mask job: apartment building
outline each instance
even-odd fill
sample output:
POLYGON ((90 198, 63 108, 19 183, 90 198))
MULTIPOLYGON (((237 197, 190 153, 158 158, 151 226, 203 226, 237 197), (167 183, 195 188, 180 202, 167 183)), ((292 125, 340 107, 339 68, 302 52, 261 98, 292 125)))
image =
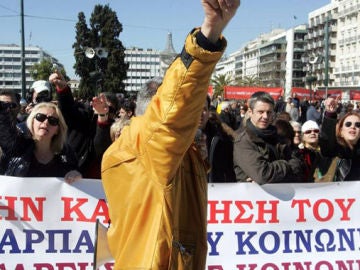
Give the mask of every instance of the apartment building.
POLYGON ((306 54, 303 60, 305 64, 304 70, 307 74, 303 81, 307 82, 308 88, 316 89, 320 87, 329 87, 334 85, 335 81, 334 71, 335 71, 337 39, 337 33, 338 5, 335 0, 333 2, 308 14, 308 33, 306 37, 307 43, 306 54))
POLYGON ((285 89, 285 94, 289 95, 292 87, 304 87, 304 83, 302 79, 306 73, 303 70, 303 63, 301 59, 305 51, 305 36, 307 32, 306 25, 300 25, 289 30, 279 29, 275 29, 268 33, 262 35, 246 44, 243 48, 223 59, 218 63, 215 69, 215 75, 226 74, 235 80, 243 79, 247 77, 252 78, 257 78, 262 82, 263 86, 272 87, 281 87, 285 89))
MULTIPOLYGON (((16 91, 17 93, 21 93, 22 83, 22 70, 21 51, 21 47, 17 45, 13 44, 0 44, 0 89, 7 89, 16 91)), ((60 67, 63 67, 63 65, 59 63, 59 61, 41 48, 36 46, 29 46, 25 48, 25 66, 26 88, 27 90, 33 82, 33 79, 31 78, 29 68, 35 64, 40 62, 45 59, 48 59, 52 62, 60 67)))
POLYGON ((177 54, 173 46, 172 34, 168 32, 165 49, 162 51, 151 49, 144 49, 135 47, 127 48, 125 51, 125 62, 129 63, 129 68, 127 72, 127 78, 125 81, 125 91, 138 91, 144 84, 148 80, 154 77, 163 77, 165 71, 173 60, 177 54))
POLYGON ((337 26, 338 37, 337 42, 335 68, 333 71, 334 78, 333 87, 342 87, 345 89, 359 89, 360 83, 360 1, 356 0, 348 0, 344 1, 338 1, 337 26))

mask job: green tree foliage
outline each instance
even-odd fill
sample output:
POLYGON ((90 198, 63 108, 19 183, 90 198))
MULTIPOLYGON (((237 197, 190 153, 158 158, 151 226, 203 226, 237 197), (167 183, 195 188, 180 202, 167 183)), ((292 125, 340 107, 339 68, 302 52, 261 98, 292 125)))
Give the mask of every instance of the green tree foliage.
POLYGON ((126 74, 128 67, 128 63, 125 63, 125 49, 121 42, 118 38, 123 29, 121 24, 118 20, 116 13, 110 9, 108 5, 96 5, 90 17, 90 26, 87 25, 85 16, 83 12, 78 13, 78 21, 76 25, 76 40, 73 46, 74 50, 75 62, 74 66, 75 72, 81 78, 79 86, 79 96, 83 98, 90 98, 102 91, 117 93, 125 93, 125 88, 124 81, 126 78, 126 74), (93 48, 95 52, 95 56, 90 59, 85 56, 85 52, 87 48, 93 48), (108 53, 106 57, 99 57, 100 54, 98 48, 103 48, 108 53))
POLYGON ((222 96, 223 98, 224 88, 225 86, 230 85, 232 84, 233 80, 226 74, 220 74, 222 75, 217 75, 212 78, 211 81, 212 86, 213 84, 214 90, 213 97, 222 96))
POLYGON ((263 84, 259 77, 258 77, 254 75, 252 76, 246 76, 243 78, 236 81, 236 85, 241 86, 263 86, 263 84))
MULTIPOLYGON (((33 80, 48 80, 49 77, 54 71, 53 63, 48 59, 43 59, 41 62, 37 63, 36 63, 28 69, 33 80)), ((69 78, 66 74, 65 70, 64 69, 60 69, 61 72, 67 81, 69 78)))

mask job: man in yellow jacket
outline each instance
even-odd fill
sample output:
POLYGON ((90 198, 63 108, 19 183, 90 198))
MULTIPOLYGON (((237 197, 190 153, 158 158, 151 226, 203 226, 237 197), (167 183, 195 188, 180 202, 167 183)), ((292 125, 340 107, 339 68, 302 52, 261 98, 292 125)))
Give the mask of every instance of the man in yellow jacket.
POLYGON ((104 189, 108 200, 111 223, 108 233, 108 241, 111 252, 115 260, 115 269, 128 270, 169 270, 182 269, 201 270, 205 268, 207 252, 207 165, 193 143, 194 137, 198 127, 206 98, 209 81, 214 68, 225 48, 226 42, 221 34, 227 24, 235 14, 241 0, 202 0, 205 17, 201 28, 195 29, 188 35, 183 50, 170 66, 161 85, 148 85, 148 92, 155 93, 143 114, 132 118, 130 126, 124 128, 121 135, 105 152, 102 163, 102 176, 104 189))

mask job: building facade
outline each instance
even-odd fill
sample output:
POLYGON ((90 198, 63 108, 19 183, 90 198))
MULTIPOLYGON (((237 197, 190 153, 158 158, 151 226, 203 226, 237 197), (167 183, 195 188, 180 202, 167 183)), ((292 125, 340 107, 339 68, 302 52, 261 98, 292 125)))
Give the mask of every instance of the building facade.
POLYGON ((148 80, 154 77, 163 77, 166 70, 176 56, 177 54, 173 46, 172 35, 171 33, 168 33, 167 38, 165 49, 162 51, 151 49, 145 49, 134 47, 125 49, 125 62, 129 63, 129 68, 127 72, 127 78, 125 81, 125 91, 138 91, 144 84, 148 80))
MULTIPOLYGON (((17 93, 21 93, 22 83, 22 68, 21 47, 17 45, 11 44, 0 44, 0 89, 7 89, 16 91, 17 93)), ((42 60, 47 59, 58 66, 63 68, 63 65, 59 63, 59 61, 41 48, 36 46, 25 47, 25 69, 26 85, 26 89, 29 89, 34 80, 30 77, 30 67, 37 63, 40 63, 42 60)))
POLYGON ((289 30, 279 29, 275 29, 269 33, 261 35, 248 43, 241 49, 220 61, 216 67, 214 75, 227 74, 233 81, 238 82, 247 78, 254 79, 261 82, 262 86, 269 87, 282 87, 285 91, 285 95, 290 95, 291 87, 304 87, 303 77, 306 75, 303 69, 302 57, 305 52, 305 36, 307 32, 306 25, 300 25, 289 30))

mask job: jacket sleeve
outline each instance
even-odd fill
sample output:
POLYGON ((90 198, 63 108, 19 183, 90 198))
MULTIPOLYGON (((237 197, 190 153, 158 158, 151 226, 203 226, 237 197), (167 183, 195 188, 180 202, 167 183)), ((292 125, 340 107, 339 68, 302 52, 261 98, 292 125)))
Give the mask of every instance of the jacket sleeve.
POLYGON ((326 116, 324 116, 323 121, 321 127, 321 132, 319 138, 319 143, 322 155, 328 157, 333 157, 337 155, 339 148, 336 138, 336 132, 335 132, 337 120, 326 116))
POLYGON ((196 38, 196 34, 200 29, 196 29, 187 37, 184 48, 181 53, 170 66, 166 73, 162 84, 148 106, 144 115, 135 117, 127 129, 129 134, 124 136, 125 128, 119 140, 116 140, 113 146, 105 153, 102 166, 103 170, 115 165, 117 161, 114 157, 119 148, 124 147, 124 140, 131 140, 129 148, 133 150, 136 156, 141 156, 141 161, 143 166, 153 178, 158 180, 162 185, 168 185, 170 180, 174 175, 185 153, 188 149, 193 141, 199 123, 200 117, 206 98, 210 77, 217 62, 220 58, 226 45, 225 39, 221 37, 221 51, 212 52, 204 49, 198 45, 196 38))

